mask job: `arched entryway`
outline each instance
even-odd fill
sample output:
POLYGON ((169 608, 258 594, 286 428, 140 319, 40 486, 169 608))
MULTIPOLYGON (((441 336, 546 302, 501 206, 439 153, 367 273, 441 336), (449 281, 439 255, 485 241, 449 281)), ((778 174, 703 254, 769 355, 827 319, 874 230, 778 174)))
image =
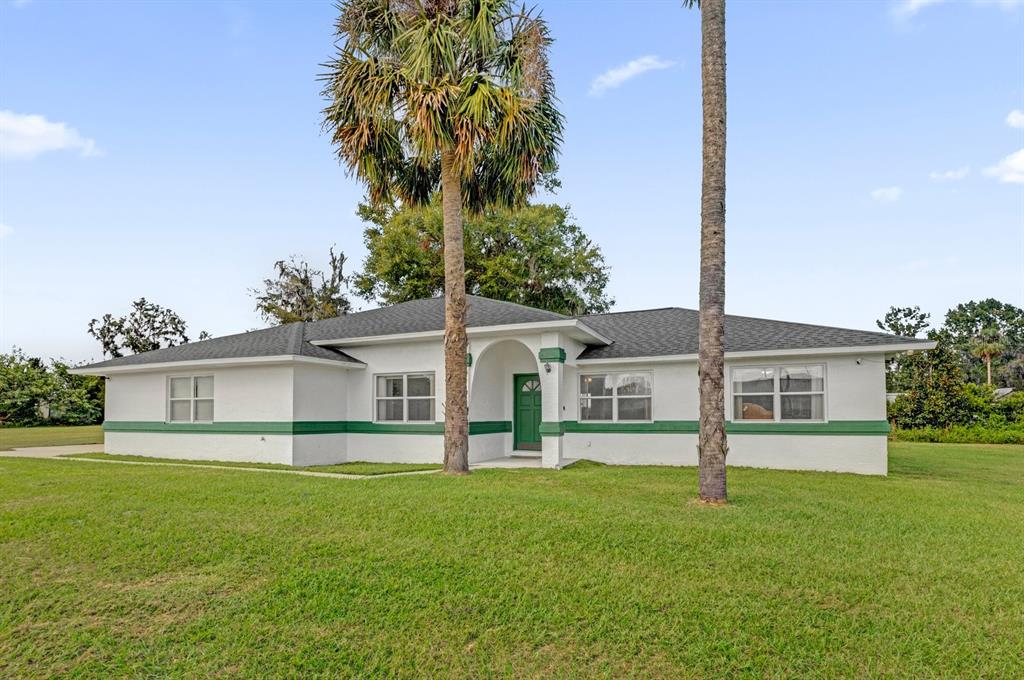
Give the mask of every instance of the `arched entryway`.
POLYGON ((541 450, 542 392, 540 374, 541 369, 534 350, 521 341, 509 339, 492 342, 483 348, 473 360, 470 391, 470 458, 475 461, 506 456, 517 452, 539 455, 541 450))

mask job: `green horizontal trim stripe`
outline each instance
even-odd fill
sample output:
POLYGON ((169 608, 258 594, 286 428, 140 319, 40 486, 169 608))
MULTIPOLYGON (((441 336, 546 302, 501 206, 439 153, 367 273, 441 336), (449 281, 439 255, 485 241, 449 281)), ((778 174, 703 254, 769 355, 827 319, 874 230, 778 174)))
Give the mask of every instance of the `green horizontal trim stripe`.
MULTIPOLYGON (((365 434, 418 434, 443 435, 444 423, 378 423, 367 421, 230 422, 198 423, 168 423, 156 421, 107 421, 102 425, 105 432, 119 432, 279 435, 336 434, 344 433, 365 434)), ((872 421, 832 421, 824 423, 727 423, 727 433, 735 435, 845 435, 886 436, 891 428, 886 420, 872 421)), ((698 421, 682 420, 665 420, 645 423, 628 422, 598 423, 572 421, 542 422, 539 429, 541 436, 561 436, 566 433, 593 433, 696 434, 699 430, 698 421)), ((468 434, 477 435, 512 432, 512 421, 470 421, 468 434)))
POLYGON ((444 435, 444 424, 436 422, 422 423, 379 423, 367 421, 339 421, 339 425, 345 426, 342 432, 358 434, 415 434, 444 435))
MULTIPOLYGON (((833 421, 822 423, 740 423, 728 422, 726 426, 727 433, 737 435, 760 435, 764 434, 787 435, 888 435, 890 427, 886 420, 878 421, 833 421)), ((561 436, 566 433, 594 433, 698 434, 699 430, 699 421, 676 420, 660 421, 636 423, 632 422, 580 422, 576 421, 542 422, 539 433, 543 436, 561 436)))
POLYGON ((541 422, 538 428, 538 432, 542 437, 547 436, 562 436, 565 431, 565 426, 569 421, 562 421, 558 422, 541 422))
POLYGON ((566 361, 566 351, 560 347, 550 347, 548 348, 541 348, 538 353, 538 356, 541 361, 563 363, 566 361))
POLYGON ((513 431, 513 426, 511 421, 471 421, 469 424, 469 435, 477 435, 501 433, 509 433, 513 431))
POLYGON ((772 423, 739 423, 733 422, 727 423, 727 434, 756 434, 823 435, 888 435, 890 428, 889 423, 885 420, 872 421, 850 420, 816 423, 796 423, 792 422, 772 423))
MULTIPOLYGON (((179 433, 284 435, 294 434, 296 423, 290 422, 225 422, 203 423, 167 423, 159 421, 107 421, 102 424, 104 432, 156 432, 179 433)), ((330 425, 334 423, 322 423, 322 425, 330 425)))
MULTIPOLYGON (((168 423, 157 421, 108 421, 103 424, 104 431, 113 432, 178 433, 205 434, 297 435, 354 433, 359 434, 418 434, 443 435, 444 423, 378 423, 367 421, 306 421, 284 422, 225 422, 203 423, 168 423)), ((469 424, 469 435, 512 432, 512 421, 474 421, 469 424)))

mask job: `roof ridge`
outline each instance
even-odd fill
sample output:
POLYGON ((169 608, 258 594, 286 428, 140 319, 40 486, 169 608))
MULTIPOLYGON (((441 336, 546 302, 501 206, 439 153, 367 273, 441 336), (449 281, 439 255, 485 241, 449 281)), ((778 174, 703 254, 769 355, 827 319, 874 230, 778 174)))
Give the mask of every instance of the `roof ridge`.
POLYGON ((302 345, 305 334, 305 321, 299 321, 291 324, 293 327, 291 331, 287 347, 287 353, 293 355, 302 355, 302 345))
POLYGON ((623 310, 580 315, 570 318, 575 318, 579 319, 598 316, 607 316, 625 314, 630 314, 652 312, 670 310, 676 310, 696 312, 697 310, 675 306, 666 306, 662 307, 633 310, 623 310))
POLYGON ((506 300, 500 300, 480 295, 472 294, 467 294, 467 298, 472 298, 479 299, 500 304, 511 305, 533 311, 537 311, 555 315, 567 319, 578 318, 571 316, 533 306, 506 300))
POLYGON ((724 316, 734 318, 785 324, 793 326, 799 326, 815 328, 821 328, 871 334, 873 335, 911 340, 928 340, 926 339, 909 337, 888 333, 878 330, 866 330, 862 329, 828 325, 817 323, 790 321, 785 320, 734 314, 727 314, 724 316))

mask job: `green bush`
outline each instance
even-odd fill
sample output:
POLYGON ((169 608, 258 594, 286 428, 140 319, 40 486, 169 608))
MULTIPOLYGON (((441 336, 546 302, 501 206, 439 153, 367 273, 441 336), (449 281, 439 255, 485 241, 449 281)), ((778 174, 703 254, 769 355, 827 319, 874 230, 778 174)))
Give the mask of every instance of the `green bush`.
POLYGON ((7 354, 0 354, 0 426, 82 425, 102 422, 104 385, 103 379, 95 376, 71 375, 67 362, 53 359, 48 366, 41 358, 27 356, 18 348, 7 354))
POLYGON ((1024 444, 1024 423, 1018 423, 1000 426, 981 425, 961 426, 952 426, 944 428, 926 427, 911 429, 894 428, 889 435, 890 439, 896 441, 971 444, 975 443, 986 444, 1024 444))

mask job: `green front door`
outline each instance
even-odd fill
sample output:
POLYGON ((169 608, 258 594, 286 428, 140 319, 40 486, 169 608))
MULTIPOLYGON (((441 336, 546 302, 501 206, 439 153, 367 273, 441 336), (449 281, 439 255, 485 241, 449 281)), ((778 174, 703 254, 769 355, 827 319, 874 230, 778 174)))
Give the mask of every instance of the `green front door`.
POLYGON ((541 404, 541 386, 538 374, 516 374, 514 378, 515 393, 514 398, 514 448, 518 450, 541 450, 540 426, 542 417, 541 404))

